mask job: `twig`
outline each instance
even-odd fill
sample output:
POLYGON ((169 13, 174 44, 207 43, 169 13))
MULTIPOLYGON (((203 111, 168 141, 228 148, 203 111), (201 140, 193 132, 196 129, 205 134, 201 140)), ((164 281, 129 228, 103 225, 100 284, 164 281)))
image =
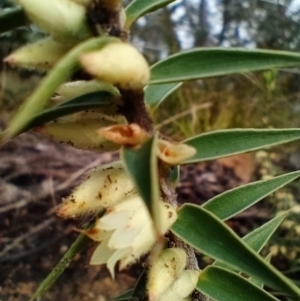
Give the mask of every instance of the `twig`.
POLYGON ((31 228, 29 231, 22 235, 18 237, 9 245, 5 246, 5 247, 0 253, 0 257, 5 256, 8 252, 16 247, 24 240, 36 233, 39 232, 50 225, 51 223, 55 222, 55 218, 53 217, 50 218, 36 226, 31 228))
POLYGON ((167 125, 172 122, 176 121, 176 120, 181 118, 192 113, 193 111, 197 112, 199 110, 207 109, 211 107, 212 105, 212 103, 211 102, 207 102, 205 103, 191 107, 190 109, 184 111, 173 116, 156 125, 156 129, 159 129, 166 125, 167 125))
POLYGON ((21 200, 17 202, 15 202, 13 203, 5 206, 1 208, 0 209, 0 214, 4 213, 11 210, 18 209, 24 207, 28 204, 28 201, 26 200, 21 200))
POLYGON ((22 258, 30 256, 33 254, 37 253, 46 248, 51 246, 58 241, 62 237, 55 237, 51 239, 48 239, 42 244, 28 250, 27 249, 23 251, 16 253, 7 255, 3 257, 0 257, 0 262, 6 262, 4 263, 16 261, 22 258))

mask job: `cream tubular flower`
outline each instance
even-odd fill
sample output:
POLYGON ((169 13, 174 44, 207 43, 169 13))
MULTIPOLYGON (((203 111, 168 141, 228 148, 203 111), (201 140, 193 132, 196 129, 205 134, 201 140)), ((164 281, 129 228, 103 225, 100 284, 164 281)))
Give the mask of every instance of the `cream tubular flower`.
POLYGON ((52 36, 55 40, 63 42, 65 44, 71 44, 87 38, 91 36, 91 33, 88 27, 86 17, 86 9, 81 5, 72 1, 68 0, 18 0, 18 3, 21 5, 29 19, 52 36))
POLYGON ((171 165, 177 165, 181 163, 185 160, 195 155, 196 153, 196 149, 186 144, 180 143, 172 143, 168 141, 160 139, 158 142, 157 152, 157 156, 163 161, 171 165))
POLYGON ((16 50, 4 59, 4 62, 8 63, 11 67, 19 67, 31 69, 49 70, 70 48, 70 46, 53 40, 51 37, 48 37, 31 44, 26 45, 16 50))
MULTIPOLYGON (((96 241, 100 241, 100 245, 95 250, 90 262, 91 265, 106 264, 113 278, 114 276, 114 269, 117 262, 120 261, 119 269, 121 270, 138 260, 138 258, 149 251, 158 238, 156 234, 152 220, 148 211, 144 203, 139 195, 135 195, 110 208, 105 215, 96 222, 95 227, 83 232, 96 241)), ((164 215, 164 232, 165 234, 176 219, 177 215, 175 209, 170 205, 159 201, 160 210, 162 210, 164 215)))
POLYGON ((67 218, 72 218, 81 215, 96 212, 104 208, 109 208, 122 201, 130 197, 136 190, 134 185, 124 169, 122 163, 118 161, 95 168, 89 171, 85 176, 85 180, 77 187, 74 190, 69 197, 67 197, 58 209, 57 214, 62 217, 67 218))
POLYGON ((110 83, 125 90, 130 89, 134 90, 137 89, 141 89, 148 83, 150 76, 150 69, 148 63, 139 51, 134 47, 126 43, 113 43, 108 45, 98 51, 84 54, 80 57, 80 61, 85 70, 97 78, 98 80, 110 83))

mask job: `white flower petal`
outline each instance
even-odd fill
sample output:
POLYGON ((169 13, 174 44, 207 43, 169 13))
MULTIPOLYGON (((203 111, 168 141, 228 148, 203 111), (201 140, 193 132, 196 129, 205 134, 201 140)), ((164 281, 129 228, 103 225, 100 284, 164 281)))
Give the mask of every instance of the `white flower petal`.
POLYGON ((196 149, 186 144, 180 143, 172 143, 168 141, 160 139, 158 142, 157 155, 161 160, 171 165, 177 165, 181 163, 185 160, 195 155, 196 153, 196 149))
POLYGON ((150 246, 154 244, 156 238, 153 226, 152 221, 149 221, 144 223, 143 227, 140 228, 140 232, 137 235, 132 245, 133 252, 142 254, 144 252, 140 253, 139 250, 143 249, 143 245, 150 245, 150 246))
POLYGON ((137 229, 130 229, 124 228, 120 228, 116 230, 115 230, 111 237, 111 238, 108 245, 109 245, 110 248, 115 249, 120 249, 129 247, 133 244, 139 230, 137 229))
POLYGON ((108 248, 107 243, 108 239, 99 244, 99 245, 95 250, 90 261, 90 264, 93 265, 98 265, 106 263, 111 256, 112 252, 110 248, 108 248))
POLYGON ((120 270, 124 269, 125 268, 129 265, 134 263, 135 262, 144 254, 148 252, 154 243, 155 241, 155 236, 152 224, 149 223, 151 227, 147 226, 146 225, 132 244, 128 256, 125 257, 121 260, 120 265, 120 270))
MULTIPOLYGON (((112 275, 117 261, 120 260, 120 269, 124 268, 138 260, 138 258, 149 251, 157 239, 157 235, 154 228, 153 222, 145 205, 140 196, 136 194, 108 209, 104 216, 97 221, 96 226, 98 232, 103 232, 102 236, 97 236, 105 238, 106 247, 110 250, 112 255, 109 258, 105 257, 107 260, 107 265, 112 275)), ((159 204, 162 215, 166 221, 164 221, 163 226, 165 233, 176 218, 176 211, 171 205, 161 202, 159 204)), ((180 266, 181 272, 183 268, 181 263, 177 262, 176 267, 180 266)), ((175 277, 172 281, 174 282, 177 276, 177 273, 175 277)), ((181 252, 181 249, 177 252, 175 249, 175 253, 181 252)))
POLYGON ((99 227, 105 230, 113 230, 119 227, 121 227, 125 226, 128 221, 128 220, 130 217, 128 213, 123 211, 119 212, 113 211, 115 212, 109 212, 109 213, 104 215, 99 221, 99 227))
POLYGON ((114 269, 117 262, 119 260, 127 253, 127 250, 125 249, 121 249, 116 251, 110 256, 110 257, 107 262, 107 267, 110 272, 111 275, 114 280, 114 269))
POLYGON ((82 233, 88 236, 92 239, 100 242, 108 238, 112 235, 112 231, 107 231, 103 230, 100 228, 96 226, 87 230, 85 230, 79 231, 82 233))
POLYGON ((115 249, 126 248, 133 245, 135 240, 143 229, 146 221, 146 225, 150 223, 152 226, 152 222, 148 212, 139 195, 135 195, 124 201, 118 204, 100 220, 104 229, 115 229, 108 244, 110 248, 115 249))

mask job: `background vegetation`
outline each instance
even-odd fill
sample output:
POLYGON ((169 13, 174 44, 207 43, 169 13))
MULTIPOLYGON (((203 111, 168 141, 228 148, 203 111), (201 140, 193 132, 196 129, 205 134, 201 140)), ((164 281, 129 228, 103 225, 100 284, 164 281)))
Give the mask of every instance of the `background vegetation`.
MULTIPOLYGON (((233 0, 214 1, 202 0, 182 0, 162 10, 144 17, 135 25, 132 41, 146 56, 151 63, 183 49, 199 46, 215 46, 257 48, 300 51, 300 4, 297 8, 297 1, 247 0, 243 1, 233 0)), ((180 139, 211 130, 238 127, 276 128, 281 127, 299 127, 300 103, 299 70, 294 69, 232 76, 186 83, 179 91, 170 96, 169 101, 164 102, 159 113, 155 115, 155 119, 163 133, 180 139)), ((294 213, 287 219, 269 247, 280 259, 288 262, 283 268, 295 277, 299 274, 300 266, 299 256, 300 250, 298 210, 299 189, 297 183, 275 194, 266 201, 264 206, 278 213, 292 207, 296 208, 294 213)), ((34 72, 24 71, 20 74, 2 64, 1 69, 1 83, 0 118, 4 124, 15 109, 39 80, 40 74, 34 72)), ((267 152, 260 152, 257 156, 258 165, 257 178, 264 178, 281 173, 282 169, 291 170, 300 168, 300 154, 295 143, 267 152)), ((43 35, 36 27, 22 28, 1 35, 0 54, 2 58, 20 45, 39 38, 43 35)), ((1 1, 1 10, 9 9, 13 1, 1 1)))

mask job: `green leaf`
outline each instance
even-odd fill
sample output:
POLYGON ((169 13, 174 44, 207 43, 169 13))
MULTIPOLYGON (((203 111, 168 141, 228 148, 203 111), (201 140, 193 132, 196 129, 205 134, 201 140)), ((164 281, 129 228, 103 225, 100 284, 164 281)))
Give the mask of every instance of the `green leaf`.
POLYGON ((142 16, 150 12, 152 12, 171 3, 175 1, 176 0, 132 0, 125 10, 126 14, 126 27, 128 30, 132 23, 142 16))
POLYGON ((1 34, 19 27, 24 26, 28 23, 28 21, 24 12, 22 8, 20 7, 15 7, 1 12, 0 17, 0 34, 1 34))
POLYGON ((251 50, 232 48, 193 48, 195 49, 182 52, 171 56, 166 59, 159 62, 152 66, 150 84, 159 84, 171 82, 178 82, 203 78, 227 75, 229 74, 250 72, 283 67, 291 67, 300 65, 300 54, 286 51, 262 50, 251 50))
POLYGON ((182 83, 169 83, 165 84, 155 85, 150 85, 146 87, 145 92, 145 100, 146 104, 150 107, 150 111, 153 115, 154 112, 163 101, 171 94, 176 90, 181 87, 182 83))
POLYGON ((179 211, 177 221, 171 226, 171 231, 180 238, 202 253, 227 264, 235 270, 239 270, 247 274, 260 280, 278 291, 292 295, 300 299, 300 289, 295 286, 290 280, 268 263, 264 261, 261 257, 244 242, 227 226, 213 214, 201 207, 189 204, 185 204, 179 211))
POLYGON ((199 135, 188 139, 182 142, 195 148, 197 152, 193 157, 185 161, 183 164, 191 163, 215 159, 256 150, 289 142, 300 139, 300 129, 232 129, 228 130, 219 130, 199 135))
MULTIPOLYGON (((250 277, 248 280, 255 285, 261 288, 263 288, 264 284, 264 283, 254 278, 250 277)), ((273 253, 270 253, 265 257, 265 261, 269 263, 271 262, 272 254, 273 253)))
POLYGON ((64 116, 78 112, 91 109, 98 108, 104 106, 110 105, 113 98, 113 95, 108 92, 104 91, 99 91, 101 92, 96 92, 83 95, 44 111, 31 119, 27 126, 23 128, 23 132, 27 131, 34 127, 41 125, 45 123, 64 116))
POLYGON ((131 177, 150 212, 154 220, 155 225, 158 226, 159 224, 159 217, 156 211, 157 207, 157 203, 159 200, 159 185, 157 165, 157 158, 156 154, 157 142, 157 138, 158 134, 154 135, 156 136, 147 141, 139 148, 123 148, 121 155, 124 162, 124 166, 131 177))
POLYGON ((112 117, 101 113, 96 110, 84 110, 86 111, 69 115, 59 118, 52 122, 50 122, 34 128, 35 131, 52 139, 60 143, 65 143, 77 148, 95 151, 112 151, 120 149, 120 145, 113 142, 98 134, 98 130, 105 127, 112 126, 117 124, 124 123, 124 118, 120 116, 112 117))
POLYGON ((271 220, 249 233, 241 239, 256 252, 259 253, 266 243, 270 238, 282 222, 283 220, 286 216, 288 212, 286 212, 277 216, 271 220))
POLYGON ((206 210, 210 211, 221 219, 224 220, 228 219, 237 214, 243 211, 259 201, 268 195, 296 179, 300 176, 300 171, 296 171, 279 176, 273 178, 269 180, 264 180, 255 182, 232 189, 220 194, 206 202, 203 206, 206 210))
POLYGON ((41 82, 39 86, 27 100, 13 119, 10 124, 6 132, 5 138, 6 140, 19 134, 35 115, 42 109, 53 94, 57 87, 72 75, 79 67, 79 63, 78 58, 84 53, 89 51, 98 50, 110 43, 120 42, 120 40, 112 37, 101 37, 99 38, 92 38, 80 44, 67 53, 54 67, 41 82))
POLYGON ((209 266, 203 270, 203 271, 200 275, 199 280, 197 284, 196 289, 200 291, 209 297, 216 301, 279 301, 279 300, 265 291, 251 283, 244 278, 239 275, 220 268, 209 266))
MULTIPOLYGON (((286 212, 284 213, 279 215, 248 234, 241 239, 251 248, 258 254, 279 226, 288 213, 286 212)), ((214 264, 216 266, 228 269, 229 270, 233 270, 227 264, 219 262, 220 261, 215 261, 214 264)))

